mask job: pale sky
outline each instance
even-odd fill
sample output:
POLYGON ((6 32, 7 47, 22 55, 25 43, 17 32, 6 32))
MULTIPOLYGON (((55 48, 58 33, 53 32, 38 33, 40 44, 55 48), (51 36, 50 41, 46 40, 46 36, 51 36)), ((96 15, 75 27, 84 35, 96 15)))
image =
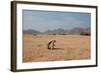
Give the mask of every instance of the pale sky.
POLYGON ((82 13, 76 12, 67 12, 53 11, 44 11, 30 10, 23 10, 22 16, 23 18, 22 17, 23 30, 27 30, 32 29, 43 32, 47 30, 52 30, 60 28, 64 29, 68 30, 66 29, 71 29, 76 27, 80 27, 85 28, 90 27, 91 23, 91 14, 89 13, 84 13, 80 12, 82 13))

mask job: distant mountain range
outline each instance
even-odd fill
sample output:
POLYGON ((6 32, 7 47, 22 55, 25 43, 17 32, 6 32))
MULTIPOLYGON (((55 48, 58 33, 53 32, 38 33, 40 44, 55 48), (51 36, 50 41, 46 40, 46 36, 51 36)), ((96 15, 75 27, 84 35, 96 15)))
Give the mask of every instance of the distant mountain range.
POLYGON ((24 30, 24 33, 31 34, 40 34, 42 33, 36 30, 30 29, 28 30, 24 30))
POLYGON ((60 35, 73 34, 79 34, 85 32, 83 33, 87 33, 90 34, 91 32, 89 27, 87 28, 77 28, 79 27, 68 30, 62 29, 61 28, 53 30, 48 30, 44 32, 41 32, 33 29, 25 30, 24 29, 23 33, 32 34, 45 34, 54 35, 59 34, 60 35))

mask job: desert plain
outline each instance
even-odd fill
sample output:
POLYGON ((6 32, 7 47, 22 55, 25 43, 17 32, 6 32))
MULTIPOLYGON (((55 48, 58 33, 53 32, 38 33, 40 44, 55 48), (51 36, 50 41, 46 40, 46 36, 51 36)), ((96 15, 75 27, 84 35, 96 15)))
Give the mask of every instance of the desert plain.
POLYGON ((38 62, 53 61, 64 61, 75 60, 79 60, 90 59, 91 57, 91 49, 90 44, 91 46, 90 41, 90 36, 80 35, 37 35, 27 34, 23 34, 23 62, 38 62), (48 42, 52 40, 56 40, 55 47, 55 49, 51 50, 46 49, 48 48, 48 42))

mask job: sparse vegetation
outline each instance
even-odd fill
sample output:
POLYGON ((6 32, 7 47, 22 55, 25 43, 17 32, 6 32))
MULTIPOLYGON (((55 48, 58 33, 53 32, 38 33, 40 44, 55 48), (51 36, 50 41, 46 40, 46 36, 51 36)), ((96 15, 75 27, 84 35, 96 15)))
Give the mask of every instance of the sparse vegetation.
POLYGON ((80 35, 83 35, 90 36, 90 33, 86 32, 81 32, 80 35))
POLYGON ((33 34, 33 36, 37 36, 37 34, 33 34))
POLYGON ((68 35, 64 33, 62 34, 60 35, 68 35))

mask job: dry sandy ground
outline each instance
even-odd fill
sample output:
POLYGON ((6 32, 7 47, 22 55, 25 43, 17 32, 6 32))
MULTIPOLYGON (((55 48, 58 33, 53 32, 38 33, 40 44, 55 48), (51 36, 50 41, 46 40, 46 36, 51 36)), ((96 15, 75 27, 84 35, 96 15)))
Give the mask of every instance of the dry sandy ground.
POLYGON ((86 59, 90 59, 91 55, 90 57, 90 36, 73 35, 36 35, 36 36, 29 34, 24 34, 23 39, 24 44, 23 45, 23 62, 32 62, 47 61, 62 61, 60 60, 64 61, 67 60, 65 61, 70 60, 79 60, 86 59), (52 50, 48 50, 47 47, 48 42, 52 40, 56 40, 56 49, 52 50))

